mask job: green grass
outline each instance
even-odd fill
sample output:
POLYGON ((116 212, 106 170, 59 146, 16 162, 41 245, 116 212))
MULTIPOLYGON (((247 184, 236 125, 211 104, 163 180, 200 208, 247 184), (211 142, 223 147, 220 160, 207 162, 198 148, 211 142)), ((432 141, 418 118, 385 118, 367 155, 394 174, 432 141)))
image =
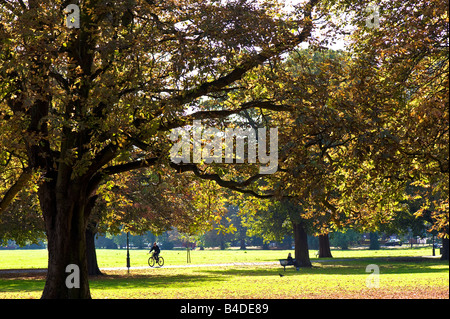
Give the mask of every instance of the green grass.
POLYGON ((394 272, 383 274, 380 283, 380 288, 373 290, 366 287, 365 282, 367 275, 364 267, 350 263, 339 263, 338 267, 327 265, 317 265, 312 269, 303 269, 298 272, 292 269, 286 272, 284 277, 279 277, 280 268, 276 266, 266 267, 210 268, 200 269, 186 269, 174 271, 169 269, 158 272, 150 271, 146 273, 132 275, 127 278, 112 276, 108 278, 98 280, 92 283, 92 294, 94 298, 266 298, 279 299, 292 298, 353 298, 378 296, 379 297, 408 297, 423 291, 430 291, 429 297, 434 293, 441 297, 448 293, 448 268, 432 265, 426 265, 427 271, 416 273, 414 277, 410 276, 408 272, 396 272, 403 269, 402 265, 391 266, 389 270, 394 272), (433 287, 429 286, 430 282, 434 282, 433 287))
MULTIPOLYGON (((241 262, 268 262, 286 258, 289 252, 294 256, 294 250, 239 250, 229 249, 227 250, 195 250, 190 252, 191 260, 191 264, 199 264, 241 262)), ((0 250, 0 269, 20 269, 43 268, 47 268, 47 250, 0 250)), ((332 254, 334 258, 360 258, 379 257, 402 256, 429 256, 432 252, 430 247, 412 248, 394 248, 382 249, 373 251, 365 249, 359 250, 332 250, 332 254)), ((99 268, 126 267, 126 250, 97 249, 97 256, 99 268)), ((182 265, 186 264, 186 250, 163 250, 161 253, 165 260, 166 265, 182 265)), ((134 267, 146 266, 149 255, 147 250, 130 250, 131 266, 134 267)), ((314 261, 316 251, 310 250, 310 258, 314 261)))
MULTIPOLYGON (((430 255, 431 249, 427 249, 388 249, 376 251, 361 250, 341 251, 332 251, 335 261, 319 262, 313 258, 313 268, 296 270, 292 267, 287 267, 285 273, 280 265, 260 265, 227 267, 167 268, 139 269, 131 270, 130 274, 123 270, 105 271, 105 276, 91 278, 90 283, 92 297, 101 299, 130 298, 271 298, 279 299, 292 298, 449 298, 449 264, 436 259, 422 258, 404 258, 408 256, 417 256, 430 255), (377 264, 380 270, 380 288, 366 288, 366 280, 369 275, 365 270, 368 264, 377 264)), ((262 261, 276 261, 287 256, 288 251, 228 250, 191 251, 192 263, 212 263, 262 261)), ((44 275, 22 276, 0 276, 0 298, 39 298, 44 285, 44 275)), ((10 265, 4 260, 14 261, 16 266, 7 268, 28 268, 26 260, 34 260, 37 264, 42 262, 39 253, 45 256, 45 252, 31 251, 21 251, 23 256, 15 255, 16 251, 0 251, 0 265, 10 265)), ((123 267, 125 263, 126 251, 99 250, 98 255, 100 267, 123 267)), ((162 251, 167 265, 186 264, 186 251, 162 251)), ((146 251, 132 250, 131 254, 132 266, 146 265, 146 251)))

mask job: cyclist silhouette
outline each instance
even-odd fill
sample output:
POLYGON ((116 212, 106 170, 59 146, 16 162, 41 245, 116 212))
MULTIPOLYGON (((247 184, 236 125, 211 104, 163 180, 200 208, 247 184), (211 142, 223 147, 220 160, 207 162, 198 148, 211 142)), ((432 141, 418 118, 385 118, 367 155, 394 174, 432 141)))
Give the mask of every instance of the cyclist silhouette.
POLYGON ((155 241, 152 247, 149 252, 150 254, 153 250, 153 257, 154 257, 156 261, 158 261, 160 252, 160 249, 156 242, 155 241))

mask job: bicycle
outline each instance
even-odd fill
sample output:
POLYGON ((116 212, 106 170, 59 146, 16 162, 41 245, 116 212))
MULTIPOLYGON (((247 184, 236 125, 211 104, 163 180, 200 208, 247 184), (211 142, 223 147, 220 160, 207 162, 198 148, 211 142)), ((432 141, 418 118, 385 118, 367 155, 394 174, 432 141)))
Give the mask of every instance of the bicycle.
POLYGON ((162 256, 158 256, 156 260, 154 256, 155 255, 151 255, 148 260, 148 263, 150 267, 152 267, 157 263, 161 268, 164 264, 164 260, 162 256))

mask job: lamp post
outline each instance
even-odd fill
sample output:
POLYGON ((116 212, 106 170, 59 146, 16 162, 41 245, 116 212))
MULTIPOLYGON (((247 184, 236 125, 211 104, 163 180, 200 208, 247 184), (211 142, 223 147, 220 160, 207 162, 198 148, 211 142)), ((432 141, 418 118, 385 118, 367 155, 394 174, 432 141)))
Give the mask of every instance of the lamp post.
POLYGON ((433 233, 432 240, 432 256, 435 256, 435 236, 433 233))
POLYGON ((130 271, 130 262, 129 247, 129 232, 127 232, 127 254, 126 263, 127 261, 128 275, 130 271))

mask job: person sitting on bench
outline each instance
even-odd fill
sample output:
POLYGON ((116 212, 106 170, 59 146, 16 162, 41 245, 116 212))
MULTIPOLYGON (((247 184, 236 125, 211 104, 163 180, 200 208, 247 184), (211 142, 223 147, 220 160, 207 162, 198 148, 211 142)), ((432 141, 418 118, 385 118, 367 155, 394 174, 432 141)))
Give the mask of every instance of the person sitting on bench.
POLYGON ((289 253, 287 259, 288 263, 290 264, 294 262, 294 260, 291 255, 291 253, 289 253))

